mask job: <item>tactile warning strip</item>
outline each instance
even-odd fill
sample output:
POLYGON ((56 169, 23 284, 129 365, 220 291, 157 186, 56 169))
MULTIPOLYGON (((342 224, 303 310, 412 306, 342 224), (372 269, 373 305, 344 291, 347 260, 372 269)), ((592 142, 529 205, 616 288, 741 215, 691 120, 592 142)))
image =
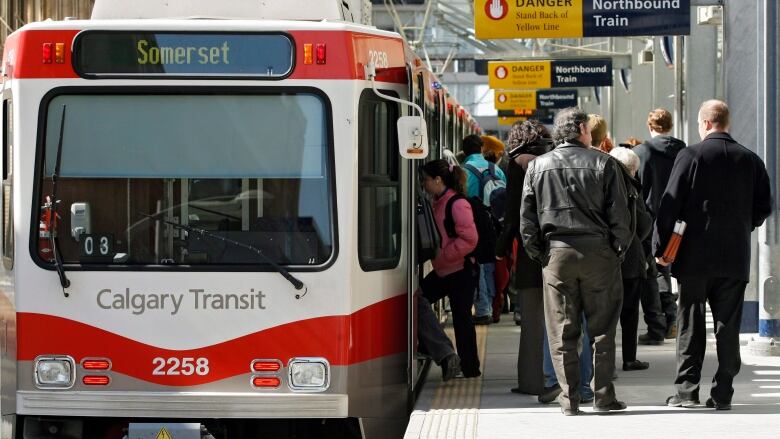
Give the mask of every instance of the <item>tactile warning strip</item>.
MULTIPOLYGON (((471 439, 476 438, 478 416, 481 399, 482 377, 476 378, 457 378, 444 383, 438 383, 430 410, 424 413, 422 424, 418 438, 444 438, 471 439)), ((478 354, 481 365, 481 370, 485 371, 485 357, 487 333, 487 326, 476 326, 478 354)), ((448 335, 453 339, 452 329, 448 328, 448 335)))

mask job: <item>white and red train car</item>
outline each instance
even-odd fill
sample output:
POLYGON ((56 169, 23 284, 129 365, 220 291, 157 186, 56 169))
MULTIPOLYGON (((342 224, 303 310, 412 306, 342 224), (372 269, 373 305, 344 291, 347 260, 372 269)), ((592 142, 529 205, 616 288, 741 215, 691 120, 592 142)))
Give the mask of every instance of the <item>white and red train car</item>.
POLYGON ((425 110, 434 158, 462 135, 479 129, 396 34, 344 20, 344 3, 315 1, 311 7, 342 16, 323 21, 247 19, 101 19, 32 23, 10 35, 4 48, 2 68, 2 266, 0 270, 2 438, 243 437, 397 437, 404 428, 417 376, 412 298, 421 269, 414 256, 415 162, 399 158, 396 120, 411 109, 376 96, 364 70, 368 62, 377 66, 376 87, 384 93, 419 103, 425 110))

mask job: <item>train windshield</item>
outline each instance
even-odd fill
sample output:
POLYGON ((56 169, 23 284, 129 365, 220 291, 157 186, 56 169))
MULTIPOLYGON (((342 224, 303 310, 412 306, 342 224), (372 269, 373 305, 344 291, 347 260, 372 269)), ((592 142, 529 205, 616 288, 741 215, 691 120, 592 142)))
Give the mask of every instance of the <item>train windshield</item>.
MULTIPOLYGON (((57 184, 58 212, 58 244, 65 264, 112 264, 116 266, 161 265, 212 266, 219 265, 261 266, 269 260, 284 265, 322 265, 332 257, 334 244, 332 176, 329 109, 326 99, 313 92, 290 92, 278 94, 172 94, 167 92, 143 94, 58 94, 46 104, 45 151, 39 172, 41 201, 52 192, 52 175, 56 165, 58 146, 61 142, 60 178, 57 184)), ((39 257, 48 262, 44 240, 38 243, 39 257)))

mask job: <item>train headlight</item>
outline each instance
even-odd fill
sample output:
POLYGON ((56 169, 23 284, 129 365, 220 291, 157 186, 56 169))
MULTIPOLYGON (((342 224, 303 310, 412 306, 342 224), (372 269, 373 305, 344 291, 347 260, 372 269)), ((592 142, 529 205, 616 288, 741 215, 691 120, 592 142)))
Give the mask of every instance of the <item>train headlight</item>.
POLYGON ((289 379, 289 384, 291 389, 301 391, 323 391, 327 389, 329 385, 330 373, 328 361, 323 358, 294 358, 288 363, 289 379))
POLYGON ((75 372, 74 361, 72 358, 64 356, 42 356, 35 359, 35 376, 36 386, 40 388, 69 388, 73 386, 75 379, 75 372))

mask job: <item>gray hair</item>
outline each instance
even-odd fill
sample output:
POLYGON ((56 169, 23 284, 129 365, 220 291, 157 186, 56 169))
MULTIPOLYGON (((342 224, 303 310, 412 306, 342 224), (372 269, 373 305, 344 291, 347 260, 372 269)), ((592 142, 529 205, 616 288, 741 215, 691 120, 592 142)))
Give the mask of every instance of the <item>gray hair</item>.
POLYGON ((562 110, 557 114, 554 120, 553 133, 553 138, 556 144, 558 144, 576 139, 581 133, 580 128, 580 124, 587 123, 589 119, 588 114, 577 107, 571 107, 562 110))
POLYGON ((640 160, 638 156, 635 152, 630 149, 623 147, 616 147, 611 150, 609 154, 619 161, 628 171, 630 175, 634 176, 638 170, 640 165, 640 160))

